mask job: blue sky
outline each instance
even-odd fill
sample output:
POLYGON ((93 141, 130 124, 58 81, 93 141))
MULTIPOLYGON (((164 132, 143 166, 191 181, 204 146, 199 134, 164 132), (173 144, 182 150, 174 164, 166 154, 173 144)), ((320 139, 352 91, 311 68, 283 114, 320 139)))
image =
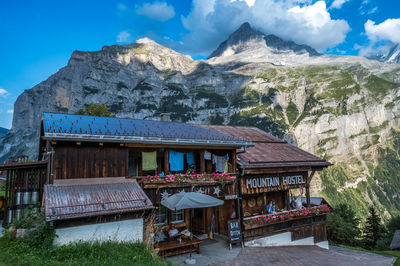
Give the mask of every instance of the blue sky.
POLYGON ((24 91, 43 81, 66 65, 71 54, 75 50, 95 51, 106 45, 130 43, 141 37, 149 37, 178 51, 190 55, 195 59, 206 57, 242 23, 248 21, 256 28, 267 34, 271 33, 283 38, 310 45, 321 52, 336 54, 365 55, 387 49, 393 42, 400 43, 400 0, 328 0, 324 1, 304 0, 245 0, 200 0, 120 1, 103 0, 35 1, 13 1, 1 1, 0 8, 0 127, 11 128, 13 105, 18 96, 24 91))

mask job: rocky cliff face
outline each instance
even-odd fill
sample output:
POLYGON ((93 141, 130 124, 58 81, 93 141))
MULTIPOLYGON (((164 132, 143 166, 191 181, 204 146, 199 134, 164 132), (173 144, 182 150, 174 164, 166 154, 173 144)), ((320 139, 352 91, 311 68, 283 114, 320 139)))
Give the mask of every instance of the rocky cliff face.
POLYGON ((384 216, 399 214, 400 168, 399 162, 400 146, 400 68, 394 64, 386 64, 360 57, 321 55, 311 48, 284 41, 275 36, 265 35, 245 24, 217 48, 206 61, 196 61, 148 39, 142 39, 133 44, 108 46, 97 52, 74 52, 67 66, 62 69, 45 81, 20 95, 15 104, 12 131, 4 137, 0 145, 0 161, 11 155, 26 153, 35 156, 38 146, 41 111, 48 111, 73 113, 90 103, 106 103, 111 112, 120 117, 158 119, 161 112, 170 111, 172 119, 187 122, 256 126, 322 157, 329 159, 334 165, 313 179, 313 195, 320 193, 334 204, 344 202, 354 205, 360 214, 364 213, 369 203, 374 203, 384 216))
POLYGON ((394 44, 386 53, 382 53, 372 56, 371 59, 375 59, 380 61, 383 62, 394 64, 400 64, 400 44, 394 44))

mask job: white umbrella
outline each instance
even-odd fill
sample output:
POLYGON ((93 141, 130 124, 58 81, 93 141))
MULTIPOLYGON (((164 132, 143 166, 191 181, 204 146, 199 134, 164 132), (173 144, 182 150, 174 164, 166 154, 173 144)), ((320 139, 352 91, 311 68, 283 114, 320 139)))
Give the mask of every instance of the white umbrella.
POLYGON ((168 208, 172 210, 177 210, 197 208, 202 208, 218 206, 223 205, 225 202, 214 197, 204 194, 196 192, 186 192, 182 191, 179 193, 177 193, 169 197, 165 198, 161 201, 161 204, 168 208))
MULTIPOLYGON (((172 210, 179 210, 197 208, 202 208, 218 206, 223 205, 224 201, 208 195, 202 193, 196 192, 186 192, 182 191, 179 193, 177 193, 169 197, 163 199, 161 202, 162 205, 172 210)), ((191 259, 192 254, 190 251, 190 258, 185 261, 188 264, 195 264, 196 261, 193 259, 191 259)), ((191 220, 193 215, 190 215, 191 220)), ((192 224, 192 221, 189 222, 192 224)))

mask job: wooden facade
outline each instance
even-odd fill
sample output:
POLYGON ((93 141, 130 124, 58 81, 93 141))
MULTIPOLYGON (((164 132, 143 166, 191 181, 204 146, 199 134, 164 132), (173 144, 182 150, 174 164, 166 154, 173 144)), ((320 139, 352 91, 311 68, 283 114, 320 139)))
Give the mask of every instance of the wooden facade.
POLYGON ((272 236, 281 233, 290 232, 291 234, 292 241, 310 237, 314 237, 314 243, 322 242, 327 240, 326 229, 326 215, 320 215, 316 216, 298 218, 291 220, 266 225, 256 226, 245 226, 244 237, 246 241, 250 241, 264 237, 272 236))
POLYGON ((14 163, 2 165, 0 166, 0 170, 7 172, 6 179, 5 210, 5 218, 2 223, 6 225, 12 222, 13 220, 22 218, 26 214, 28 209, 36 208, 40 206, 42 201, 43 191, 44 184, 48 182, 49 177, 48 172, 48 161, 41 161, 37 162, 14 163))
MULTIPOLYGON (((290 206, 289 193, 290 189, 295 189, 304 188, 307 200, 306 207, 310 207, 310 199, 309 186, 315 171, 308 172, 306 167, 298 167, 289 171, 284 171, 288 168, 280 169, 281 168, 273 169, 263 168, 255 170, 251 168, 250 175, 246 169, 246 174, 240 178, 240 193, 241 197, 240 206, 243 214, 242 219, 249 219, 265 214, 265 208, 269 201, 275 201, 276 208, 280 210, 291 210, 290 206)), ((293 219, 283 221, 269 224, 255 225, 244 224, 243 220, 243 237, 245 241, 250 241, 275 235, 281 233, 290 232, 292 237, 292 241, 310 237, 314 237, 314 242, 317 243, 327 240, 326 229, 326 214, 321 214, 310 217, 297 217, 293 219)))
POLYGON ((128 148, 119 145, 106 143, 101 146, 99 144, 81 143, 78 145, 74 143, 60 143, 57 145, 53 145, 54 151, 54 179, 67 179, 82 178, 105 177, 120 177, 128 175, 128 148))

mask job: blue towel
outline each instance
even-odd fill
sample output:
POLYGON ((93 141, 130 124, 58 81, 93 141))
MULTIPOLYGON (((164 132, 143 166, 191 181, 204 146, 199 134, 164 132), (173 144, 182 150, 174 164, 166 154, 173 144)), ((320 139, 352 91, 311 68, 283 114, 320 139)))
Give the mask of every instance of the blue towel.
POLYGON ((184 153, 174 151, 170 150, 172 151, 169 151, 169 155, 170 171, 182 171, 183 169, 184 153))
POLYGON ((189 166, 195 164, 194 160, 194 156, 193 152, 190 152, 186 154, 187 158, 187 163, 189 166))

